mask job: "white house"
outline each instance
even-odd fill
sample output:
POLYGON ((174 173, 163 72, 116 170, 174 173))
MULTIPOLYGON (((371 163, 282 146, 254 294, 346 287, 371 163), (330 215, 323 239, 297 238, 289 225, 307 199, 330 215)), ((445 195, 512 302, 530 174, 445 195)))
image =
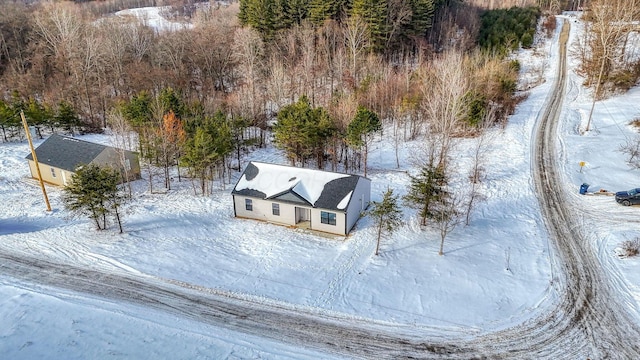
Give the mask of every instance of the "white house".
POLYGON ((236 184, 232 192, 235 217, 256 219, 284 225, 297 226, 340 235, 348 234, 370 202, 371 180, 360 176, 257 162, 250 162, 236 184))

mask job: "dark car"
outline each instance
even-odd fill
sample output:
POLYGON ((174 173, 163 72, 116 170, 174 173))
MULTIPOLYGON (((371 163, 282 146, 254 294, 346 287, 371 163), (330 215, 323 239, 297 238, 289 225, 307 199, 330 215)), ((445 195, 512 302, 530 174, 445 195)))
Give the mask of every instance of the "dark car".
POLYGON ((640 188, 637 188, 626 191, 616 192, 615 197, 616 201, 621 204, 627 206, 640 204, 640 188))

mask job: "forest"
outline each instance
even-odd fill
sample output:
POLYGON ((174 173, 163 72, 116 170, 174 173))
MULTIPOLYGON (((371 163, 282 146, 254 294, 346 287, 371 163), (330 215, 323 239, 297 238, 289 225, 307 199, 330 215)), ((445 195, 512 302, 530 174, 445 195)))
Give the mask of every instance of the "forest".
MULTIPOLYGON (((253 147, 271 143, 284 151, 292 165, 316 167, 333 170, 366 172, 368 145, 374 135, 383 131, 392 136, 396 144, 411 139, 424 139, 429 164, 438 168, 446 165, 453 137, 478 135, 489 126, 503 125, 523 95, 517 92, 518 63, 508 59, 509 50, 531 46, 542 11, 536 7, 486 11, 455 1, 431 0, 344 1, 242 0, 238 3, 196 3, 189 1, 109 0, 66 2, 5 2, 0 5, 0 128, 3 142, 24 139, 19 114, 22 110, 40 138, 46 133, 61 132, 68 134, 109 131, 117 135, 119 145, 139 152, 148 165, 164 169, 165 188, 171 188, 170 169, 177 169, 179 175, 200 179, 201 193, 207 194, 211 179, 229 180, 231 169, 239 170, 242 157, 253 147), (144 5, 163 5, 162 16, 184 25, 174 31, 162 31, 146 25, 144 19, 115 15, 109 11, 144 5)), ((551 36, 556 20, 547 15, 547 35, 551 36)))

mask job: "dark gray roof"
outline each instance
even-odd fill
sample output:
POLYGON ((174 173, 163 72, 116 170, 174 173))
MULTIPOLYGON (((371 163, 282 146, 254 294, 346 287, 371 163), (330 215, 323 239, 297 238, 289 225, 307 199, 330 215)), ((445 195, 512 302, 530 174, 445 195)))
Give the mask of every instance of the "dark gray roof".
MULTIPOLYGON (((36 153, 39 163, 46 164, 61 169, 74 172, 79 165, 85 164, 89 164, 101 153, 108 147, 104 145, 89 142, 70 137, 53 134, 39 146, 36 149, 36 153)), ((25 159, 33 160, 32 156, 30 153, 25 159)))
POLYGON ((317 208, 340 211, 345 211, 347 206, 337 207, 356 187, 361 176, 344 174, 288 166, 250 162, 234 187, 231 194, 264 199, 271 199, 281 202, 296 204, 300 204, 317 208), (308 189, 322 189, 318 197, 309 194, 308 189), (269 192, 282 187, 283 190, 274 194, 269 192), (259 166, 266 170, 261 172, 259 166))

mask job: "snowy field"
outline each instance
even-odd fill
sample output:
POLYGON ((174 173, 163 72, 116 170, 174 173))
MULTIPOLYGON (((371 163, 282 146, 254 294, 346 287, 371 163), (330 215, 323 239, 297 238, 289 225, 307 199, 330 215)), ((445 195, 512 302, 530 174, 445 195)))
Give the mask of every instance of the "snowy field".
MULTIPOLYGON (((194 196, 191 181, 175 182, 166 194, 149 194, 145 180, 135 182, 135 199, 128 207, 124 219, 124 235, 113 229, 97 233, 88 219, 70 219, 60 200, 61 189, 48 186, 53 212, 47 213, 37 184, 29 178, 27 142, 0 144, 0 251, 14 252, 104 270, 154 276, 263 299, 405 326, 426 334, 457 332, 472 335, 509 327, 542 312, 557 298, 550 284, 556 274, 551 264, 549 244, 531 182, 531 141, 537 115, 544 104, 557 70, 557 46, 543 43, 534 56, 532 51, 519 53, 524 73, 546 69, 543 82, 532 89, 504 129, 492 129, 485 179, 479 188, 486 200, 478 204, 469 225, 457 228, 445 241, 445 256, 438 256, 439 236, 435 229, 420 229, 414 209, 404 209, 404 226, 390 238, 383 240, 380 256, 375 256, 375 230, 369 217, 362 218, 348 237, 320 236, 270 224, 234 218, 229 184, 208 197, 194 196)), ((173 317, 147 309, 23 283, 0 275, 0 352, 13 359, 46 358, 162 358, 169 354, 175 359, 199 358, 234 359, 318 359, 325 355, 173 317)), ((584 229, 599 252, 603 266, 611 274, 622 295, 637 312, 640 289, 640 260, 618 258, 615 250, 622 241, 640 236, 639 207, 622 207, 610 196, 578 196, 579 185, 586 181, 592 189, 624 190, 640 186, 639 171, 631 168, 618 148, 627 139, 637 135, 628 122, 640 116, 640 88, 596 104, 591 131, 582 135, 591 104, 590 92, 582 87, 582 79, 570 71, 558 152, 564 172, 564 188, 584 223, 584 229), (580 172, 579 161, 587 162, 580 172)), ((371 150, 369 176, 372 180, 372 199, 379 200, 388 186, 402 196, 410 183, 406 172, 415 172, 410 155, 423 145, 419 142, 402 143, 400 169, 396 169, 392 138, 378 138, 371 150)), ((462 190, 467 185, 475 139, 465 139, 458 143, 453 186, 462 190)), ((246 160, 285 163, 282 153, 272 148, 251 153, 246 160)), ((110 143, 107 135, 82 136, 83 140, 110 143)), ((580 32, 580 24, 572 22, 572 39, 580 32)), ((570 69, 578 64, 575 59, 569 60, 570 69)))

